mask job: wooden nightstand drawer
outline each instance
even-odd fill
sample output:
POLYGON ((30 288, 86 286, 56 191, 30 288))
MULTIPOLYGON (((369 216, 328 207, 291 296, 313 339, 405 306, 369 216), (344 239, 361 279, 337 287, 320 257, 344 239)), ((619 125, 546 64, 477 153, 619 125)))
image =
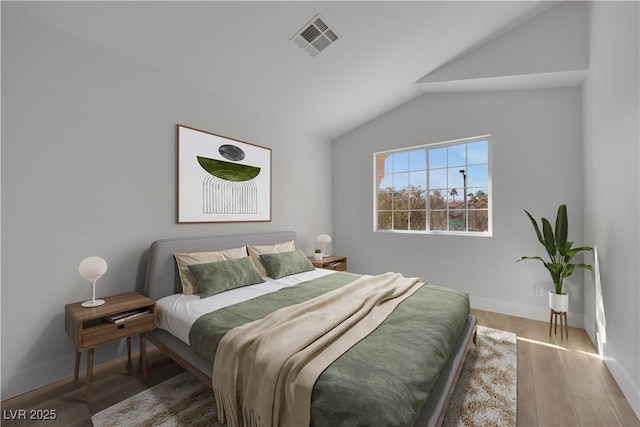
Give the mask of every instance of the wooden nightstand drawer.
POLYGON ((322 268, 330 270, 341 271, 346 271, 346 261, 338 261, 336 262, 324 265, 322 268))
POLYGON ((149 331, 155 328, 155 315, 152 313, 148 313, 131 320, 116 324, 105 321, 97 326, 92 326, 84 329, 83 334, 81 349, 86 349, 141 333, 149 331))
POLYGON ((320 268, 325 269, 337 271, 347 271, 347 258, 343 256, 329 256, 324 258, 321 260, 314 260, 313 257, 309 257, 312 263, 316 268, 320 268))

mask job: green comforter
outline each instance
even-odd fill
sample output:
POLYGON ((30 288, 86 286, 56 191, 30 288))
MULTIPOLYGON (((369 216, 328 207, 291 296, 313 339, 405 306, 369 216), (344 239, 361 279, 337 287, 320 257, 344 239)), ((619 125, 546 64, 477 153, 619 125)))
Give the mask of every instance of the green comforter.
MULTIPOLYGON (((469 314, 469 299, 466 293, 426 284, 404 302, 373 332, 342 355, 321 374, 315 385, 312 397, 311 418, 313 426, 409 426, 413 425, 454 345, 455 341, 469 314)), ((359 276, 348 273, 336 273, 225 308, 202 316, 192 326, 189 337, 192 348, 210 361, 214 362, 217 345, 224 334, 232 328, 263 317, 279 308, 298 303, 317 296, 355 280, 359 276)))

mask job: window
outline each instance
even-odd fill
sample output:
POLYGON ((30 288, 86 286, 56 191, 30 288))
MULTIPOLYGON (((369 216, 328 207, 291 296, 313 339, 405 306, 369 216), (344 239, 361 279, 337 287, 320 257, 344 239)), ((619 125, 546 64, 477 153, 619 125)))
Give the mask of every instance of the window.
POLYGON ((374 153, 374 182, 375 186, 374 205, 374 231, 396 231, 416 233, 437 233, 490 236, 491 230, 490 135, 383 152, 374 153))

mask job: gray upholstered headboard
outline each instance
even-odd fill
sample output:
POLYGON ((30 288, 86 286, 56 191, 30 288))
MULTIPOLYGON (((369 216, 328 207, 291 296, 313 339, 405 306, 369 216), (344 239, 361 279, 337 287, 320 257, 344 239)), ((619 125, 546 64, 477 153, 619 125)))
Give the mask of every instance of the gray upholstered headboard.
POLYGON ((268 245, 296 239, 296 233, 292 231, 283 231, 270 233, 224 236, 177 238, 158 240, 152 243, 150 247, 144 290, 145 295, 155 300, 177 293, 181 293, 182 289, 174 256, 176 252, 181 253, 214 251, 247 245, 268 245))

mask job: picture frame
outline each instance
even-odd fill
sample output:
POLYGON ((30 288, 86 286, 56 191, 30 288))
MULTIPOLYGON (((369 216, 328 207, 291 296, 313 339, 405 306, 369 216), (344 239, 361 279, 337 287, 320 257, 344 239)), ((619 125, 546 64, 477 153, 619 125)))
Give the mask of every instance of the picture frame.
POLYGON ((271 194, 272 188, 271 149, 184 125, 177 124, 178 152, 178 223, 247 222, 271 222, 271 194))

